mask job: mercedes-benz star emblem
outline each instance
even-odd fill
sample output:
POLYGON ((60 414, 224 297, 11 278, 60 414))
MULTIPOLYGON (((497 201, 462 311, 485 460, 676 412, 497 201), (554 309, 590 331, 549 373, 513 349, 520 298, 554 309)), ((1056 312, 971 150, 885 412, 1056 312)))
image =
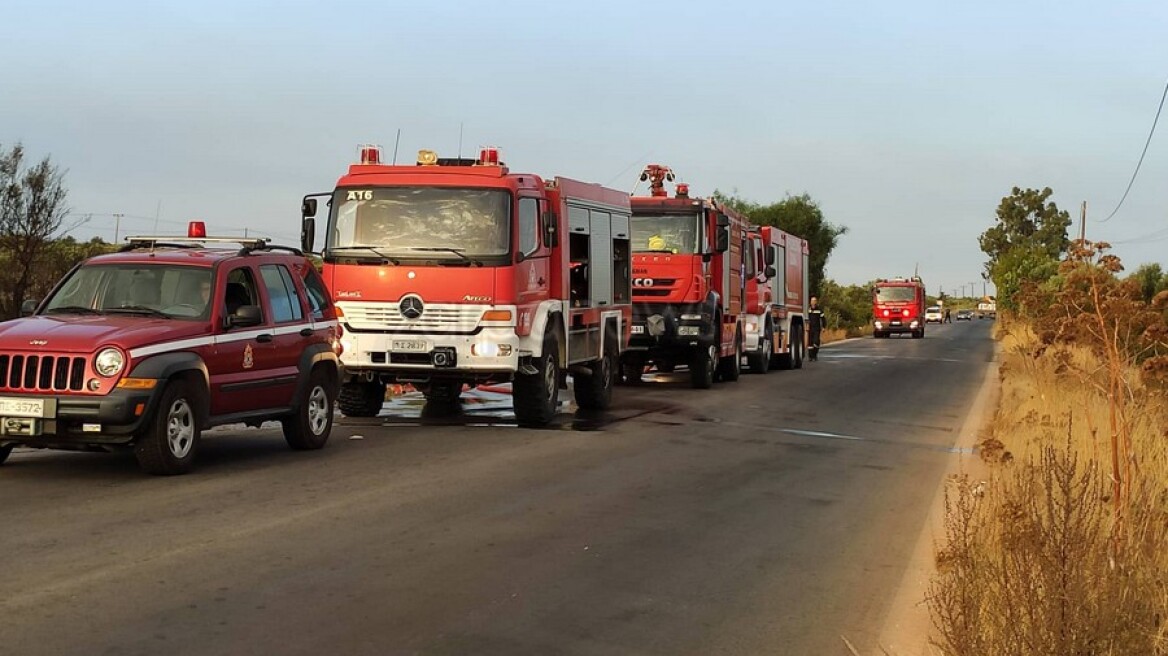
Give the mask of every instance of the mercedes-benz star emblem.
POLYGON ((402 316, 407 319, 417 319, 423 314, 424 305, 421 298, 413 295, 402 298, 399 304, 399 310, 402 316))

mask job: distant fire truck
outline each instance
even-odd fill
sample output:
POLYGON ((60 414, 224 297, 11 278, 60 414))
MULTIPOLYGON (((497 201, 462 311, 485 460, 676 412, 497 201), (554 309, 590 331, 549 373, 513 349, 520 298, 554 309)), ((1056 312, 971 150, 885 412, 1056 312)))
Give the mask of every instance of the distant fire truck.
POLYGON ((677 365, 687 365, 694 388, 710 388, 715 380, 733 381, 739 378, 745 342, 746 276, 756 274, 744 268, 748 223, 730 208, 710 199, 689 198, 687 183, 677 183, 674 197, 668 197, 663 184, 675 178, 669 167, 651 164, 642 172, 641 179, 650 183, 650 197, 632 197, 634 320, 630 347, 623 360, 626 380, 637 381, 650 363, 662 372, 672 372, 677 365))
POLYGON ((809 250, 807 241, 771 226, 764 226, 749 231, 745 270, 756 272, 746 280, 745 348, 747 364, 750 372, 763 373, 770 369, 782 369, 801 368, 805 349, 806 303, 809 297, 809 250))
POLYGON ((874 334, 875 338, 886 338, 890 335, 908 333, 914 338, 923 338, 925 334, 926 293, 924 284, 919 276, 907 278, 880 279, 876 281, 873 294, 874 334))
POLYGON ((348 416, 376 416, 382 407, 387 383, 411 383, 433 401, 457 403, 464 384, 512 381, 514 409, 520 425, 547 425, 557 411, 559 391, 571 372, 576 402, 583 408, 607 408, 628 340, 632 308, 629 198, 624 192, 559 177, 546 181, 535 175, 508 171, 495 148, 483 148, 477 159, 443 159, 431 151, 420 151, 416 165, 383 165, 378 147, 360 147, 360 161, 341 177, 334 192, 304 197, 302 235, 305 249, 312 251, 318 196, 328 197, 327 233, 322 254, 324 278, 334 296, 342 329, 341 358, 346 371, 337 405, 348 416))

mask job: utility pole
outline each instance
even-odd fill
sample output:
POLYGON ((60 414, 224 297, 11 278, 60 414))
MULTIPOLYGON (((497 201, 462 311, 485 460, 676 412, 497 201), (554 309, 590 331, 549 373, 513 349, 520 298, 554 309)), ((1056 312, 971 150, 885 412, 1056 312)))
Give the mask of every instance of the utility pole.
POLYGON ((975 293, 975 282, 971 282, 970 285, 970 296, 973 297, 975 293))
POLYGON ((115 235, 114 239, 113 244, 118 244, 120 235, 120 221, 124 214, 122 213, 115 213, 112 215, 115 219, 115 235))
POLYGON ((1085 230, 1086 222, 1087 206, 1087 202, 1083 201, 1081 205, 1081 214, 1080 237, 1080 243, 1085 245, 1085 230))

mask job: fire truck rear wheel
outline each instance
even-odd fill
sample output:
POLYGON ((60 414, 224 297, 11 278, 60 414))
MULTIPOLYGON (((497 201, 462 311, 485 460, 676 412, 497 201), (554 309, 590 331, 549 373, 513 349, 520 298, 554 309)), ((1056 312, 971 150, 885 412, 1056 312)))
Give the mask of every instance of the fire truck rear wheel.
POLYGON ((691 386, 696 389, 708 389, 712 387, 714 380, 714 374, 717 367, 718 357, 717 347, 712 344, 699 351, 695 352, 690 366, 691 380, 691 386))
POLYGON ((175 475, 187 473, 192 469, 200 440, 202 416, 201 396, 192 384, 181 378, 168 383, 164 390, 155 414, 147 423, 145 431, 139 438, 133 449, 142 471, 154 475, 175 475))
POLYGON ((618 366, 618 360, 614 352, 609 352, 591 365, 592 376, 574 378, 574 394, 577 405, 582 409, 591 410, 605 410, 611 405, 613 390, 616 380, 618 366))
POLYGON ((513 402, 515 414, 519 425, 526 427, 541 427, 550 423, 558 409, 559 380, 560 376, 558 361, 559 346, 554 336, 549 335, 544 339, 541 356, 532 362, 538 373, 531 375, 517 374, 513 384, 513 402))
POLYGON ((376 417, 380 412, 385 400, 385 384, 378 382, 350 382, 342 384, 337 401, 337 405, 346 417, 376 417))
POLYGON ((719 366, 719 376, 722 381, 729 382, 735 382, 740 378, 741 372, 741 362, 743 353, 741 336, 736 336, 733 355, 720 359, 719 366))
POLYGON ((801 369, 803 365, 805 347, 803 326, 801 326, 793 333, 792 354, 792 367, 795 369, 801 369))

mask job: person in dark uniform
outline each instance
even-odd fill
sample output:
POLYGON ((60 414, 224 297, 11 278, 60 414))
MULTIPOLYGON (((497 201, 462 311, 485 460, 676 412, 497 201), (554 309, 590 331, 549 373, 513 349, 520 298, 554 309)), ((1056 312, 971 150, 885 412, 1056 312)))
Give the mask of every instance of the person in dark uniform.
POLYGON ((823 311, 819 306, 817 297, 810 297, 810 305, 808 313, 808 347, 809 359, 813 361, 817 360, 820 345, 821 335, 824 324, 824 315, 823 311))
POLYGON ((946 308, 944 311, 944 323, 952 323, 951 312, 951 308, 946 308))

